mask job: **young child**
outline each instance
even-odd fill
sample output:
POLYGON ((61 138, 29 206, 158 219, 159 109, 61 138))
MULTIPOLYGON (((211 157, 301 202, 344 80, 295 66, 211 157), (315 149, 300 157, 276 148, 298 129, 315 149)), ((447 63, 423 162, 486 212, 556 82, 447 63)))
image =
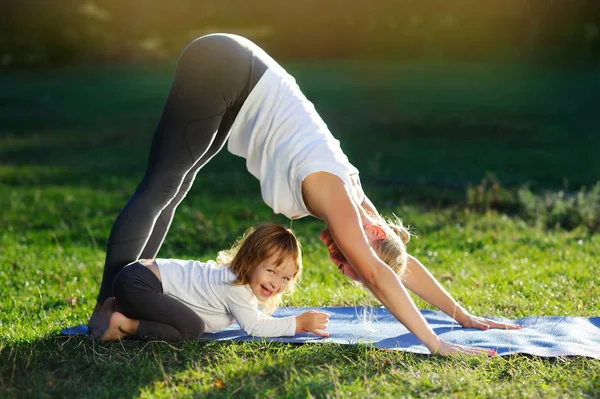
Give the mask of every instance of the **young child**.
POLYGON ((235 319, 243 330, 250 335, 262 337, 291 336, 298 332, 311 332, 320 336, 329 336, 326 331, 329 315, 311 310, 298 316, 275 318, 268 315, 280 304, 282 292, 292 290, 302 271, 301 251, 299 243, 291 230, 278 225, 269 223, 250 228, 230 250, 220 252, 217 261, 202 262, 191 260, 161 259, 136 261, 122 269, 116 276, 113 282, 114 297, 106 299, 102 312, 107 326, 100 340, 107 341, 131 337, 143 340, 151 339, 173 341, 198 339, 204 332, 215 332, 229 326, 235 319), (258 308, 259 303, 264 306, 266 313, 262 313, 258 308))

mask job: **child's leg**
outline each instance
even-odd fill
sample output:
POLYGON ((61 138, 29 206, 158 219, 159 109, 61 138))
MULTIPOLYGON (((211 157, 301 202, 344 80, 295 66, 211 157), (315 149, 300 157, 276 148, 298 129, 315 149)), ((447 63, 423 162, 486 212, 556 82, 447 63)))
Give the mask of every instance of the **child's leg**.
MULTIPOLYGON (((123 339, 129 336, 136 336, 139 328, 139 320, 129 318, 119 312, 113 312, 110 317, 108 326, 100 338, 103 341, 110 341, 123 339)), ((105 301, 106 303, 110 298, 105 301)))
POLYGON ((99 309, 97 313, 96 324, 96 329, 95 334, 91 335, 92 338, 97 338, 101 336, 108 329, 111 317, 117 310, 117 304, 115 298, 111 297, 106 299, 99 309))
POLYGON ((111 316, 109 327, 105 332, 113 335, 116 326, 121 331, 140 339, 154 339, 170 341, 176 341, 196 339, 204 332, 204 322, 192 309, 176 299, 162 293, 162 284, 151 270, 139 263, 135 263, 120 271, 115 278, 114 285, 115 298, 118 305, 118 311, 111 316), (140 320, 135 327, 130 320, 125 319, 134 319, 134 323, 140 320), (121 314, 127 317, 121 319, 121 314))

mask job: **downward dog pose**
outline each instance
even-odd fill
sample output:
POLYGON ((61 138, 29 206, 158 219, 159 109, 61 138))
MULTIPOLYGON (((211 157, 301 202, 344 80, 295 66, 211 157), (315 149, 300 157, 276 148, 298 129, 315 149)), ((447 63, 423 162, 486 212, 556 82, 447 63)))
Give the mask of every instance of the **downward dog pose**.
POLYGON ((327 245, 331 260, 344 275, 362 282, 394 316, 422 341, 432 353, 488 353, 486 349, 466 347, 445 342, 436 335, 416 308, 405 286, 453 317, 464 327, 486 328, 519 328, 513 324, 499 323, 471 315, 454 301, 419 261, 406 254, 405 244, 411 236, 398 220, 392 223, 381 217, 361 188, 358 171, 349 161, 310 101, 306 99, 293 78, 264 51, 248 40, 234 35, 215 34, 202 37, 189 44, 181 54, 164 108, 154 134, 146 172, 135 193, 117 217, 110 233, 102 283, 96 307, 88 323, 92 338, 102 335, 102 305, 112 294, 111 285, 114 277, 123 266, 139 259, 155 258, 173 218, 174 211, 188 191, 198 171, 228 142, 228 151, 245 158, 248 171, 259 180, 263 199, 274 211, 292 219, 310 215, 321 219, 328 225, 319 237, 327 245))
POLYGON ((263 224, 254 229, 250 228, 232 249, 220 253, 216 263, 169 259, 140 260, 128 265, 117 274, 113 282, 114 298, 105 299, 101 313, 101 319, 107 326, 101 337, 103 341, 115 340, 127 337, 173 341, 196 339, 204 332, 215 332, 227 327, 235 320, 248 334, 263 337, 290 336, 298 332, 309 331, 321 336, 328 336, 322 329, 327 328, 328 314, 310 311, 298 316, 274 318, 257 310, 258 302, 263 303, 269 313, 277 307, 284 291, 291 291, 301 273, 302 265, 300 245, 291 231, 275 224, 263 224))

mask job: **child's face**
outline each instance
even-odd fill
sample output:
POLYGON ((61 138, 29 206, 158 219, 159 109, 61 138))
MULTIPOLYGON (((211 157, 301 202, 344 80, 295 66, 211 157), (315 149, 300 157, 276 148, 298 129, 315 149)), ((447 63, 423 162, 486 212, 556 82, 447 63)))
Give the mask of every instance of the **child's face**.
POLYGON ((293 278, 296 272, 296 265, 293 257, 286 257, 282 263, 276 266, 275 263, 278 258, 277 253, 264 260, 250 273, 249 280, 250 287, 254 295, 261 301, 265 301, 273 296, 283 292, 293 278))

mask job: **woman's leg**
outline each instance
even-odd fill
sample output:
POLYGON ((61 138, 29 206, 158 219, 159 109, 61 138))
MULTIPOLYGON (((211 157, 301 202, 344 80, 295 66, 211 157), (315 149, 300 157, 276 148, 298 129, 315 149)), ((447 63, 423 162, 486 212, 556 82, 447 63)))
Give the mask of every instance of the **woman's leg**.
POLYGON ((183 200, 189 191, 199 170, 215 156, 223 147, 229 134, 229 129, 231 124, 227 122, 231 119, 226 112, 218 132, 211 146, 201 159, 188 171, 176 195, 171 201, 160 213, 153 228, 151 235, 140 256, 140 259, 152 259, 156 258, 159 250, 165 238, 173 219, 176 208, 183 200))
MULTIPOLYGON (((270 58, 266 57, 264 52, 254 44, 240 37, 227 35, 223 38, 219 35, 211 35, 217 40, 236 40, 235 46, 243 46, 250 56, 248 73, 244 86, 238 96, 224 114, 215 138, 210 147, 206 152, 187 173, 181 185, 177 194, 173 199, 161 212, 155 224, 150 237, 140 256, 143 259, 152 259, 156 257, 172 221, 176 208, 182 201, 188 193, 199 170, 206 164, 223 148, 229 135, 230 129, 244 101, 268 68, 268 64, 274 62, 270 58)), ((229 71, 230 76, 243 74, 243 70, 229 71)))
POLYGON ((190 308, 178 300, 167 295, 162 292, 162 284, 152 271, 140 263, 136 262, 120 271, 114 279, 114 288, 117 311, 111 316, 108 328, 103 334, 103 338, 113 339, 122 337, 119 332, 127 334, 143 340, 150 339, 173 341, 196 339, 203 334, 205 327, 203 320, 190 308))
MULTIPOLYGON (((103 278, 98 299, 97 310, 107 297, 112 296, 111 283, 117 272, 125 265, 138 259, 142 254, 149 259, 155 257, 171 222, 175 209, 189 189, 198 170, 223 147, 234 119, 250 91, 267 68, 260 60, 253 56, 253 44, 230 35, 209 35, 196 40, 186 47, 178 61, 172 85, 162 114, 154 134, 146 173, 135 193, 118 216, 111 230, 108 242, 103 278)), ((90 330, 94 329, 93 320, 96 309, 90 320, 90 330)))

